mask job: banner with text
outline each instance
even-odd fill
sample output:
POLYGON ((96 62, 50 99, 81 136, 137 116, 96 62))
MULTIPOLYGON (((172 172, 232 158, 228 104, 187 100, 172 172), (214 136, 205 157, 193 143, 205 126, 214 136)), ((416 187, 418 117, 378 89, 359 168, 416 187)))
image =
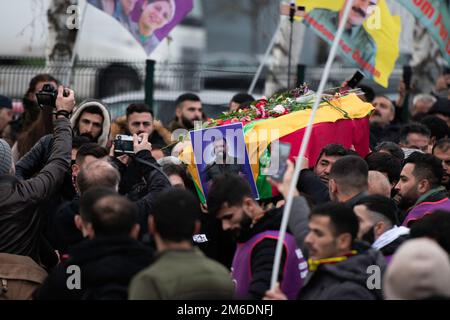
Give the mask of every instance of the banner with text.
POLYGON ((445 60, 450 64, 450 18, 449 7, 444 1, 434 0, 398 0, 404 6, 426 27, 428 31, 437 43, 445 60))
MULTIPOLYGON (((374 0, 364 1, 356 0, 353 4, 339 47, 339 54, 352 62, 369 78, 387 88, 388 80, 393 70, 399 54, 399 40, 401 28, 400 16, 392 16, 385 0, 374 0)), ((297 5, 302 5, 306 7, 306 14, 303 19, 304 24, 311 28, 323 39, 330 44, 334 39, 347 0, 297 0, 297 5)))

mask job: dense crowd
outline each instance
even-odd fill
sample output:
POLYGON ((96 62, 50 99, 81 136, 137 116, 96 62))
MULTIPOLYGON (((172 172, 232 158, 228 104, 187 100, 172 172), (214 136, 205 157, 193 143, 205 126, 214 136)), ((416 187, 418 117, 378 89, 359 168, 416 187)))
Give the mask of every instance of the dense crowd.
MULTIPOLYGON (((191 173, 179 157, 188 144, 175 139, 172 134, 177 129, 193 130, 195 122, 207 119, 197 94, 186 93, 178 97, 173 121, 167 125, 154 118, 151 108, 143 103, 131 103, 123 116, 112 120, 107 104, 92 99, 77 103, 75 92, 60 85, 57 79, 45 73, 33 77, 23 99, 24 113, 14 114, 12 99, 0 94, 0 257, 0 299, 87 299, 91 300, 122 299, 437 299, 450 299, 450 138, 450 74, 441 75, 432 93, 411 94, 401 84, 397 101, 375 93, 370 87, 360 86, 364 93, 360 98, 373 105, 374 109, 370 116, 370 153, 364 157, 340 144, 325 145, 315 163, 307 159, 298 159, 302 164, 283 247, 277 287, 270 289, 270 282, 284 204, 294 172, 294 164, 288 161, 283 180, 267 179, 280 194, 264 201, 254 200, 249 182, 238 174, 228 173, 218 174, 213 178, 205 202, 200 198, 191 173), (46 83, 58 88, 54 105, 39 105, 36 95, 46 83), (130 153, 119 148, 115 141, 117 135, 132 136, 130 153)), ((230 102, 230 110, 238 110, 256 99, 240 92, 230 102)))

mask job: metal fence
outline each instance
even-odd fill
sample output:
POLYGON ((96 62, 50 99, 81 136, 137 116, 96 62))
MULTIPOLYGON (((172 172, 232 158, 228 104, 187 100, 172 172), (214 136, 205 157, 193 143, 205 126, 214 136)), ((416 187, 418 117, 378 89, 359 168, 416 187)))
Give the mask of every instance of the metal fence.
MULTIPOLYGON (((235 92, 247 92, 258 65, 220 65, 168 63, 156 63, 152 80, 155 112, 165 116, 169 109, 158 109, 158 105, 166 105, 173 104, 179 94, 189 91, 198 93, 203 102, 207 105, 217 105, 225 107, 235 92)), ((77 61, 72 71, 71 87, 76 91, 78 101, 88 98, 102 99, 117 107, 112 108, 113 116, 122 115, 126 106, 131 102, 144 101, 145 61, 107 61, 94 60, 90 61, 77 61)), ((44 59, 21 59, 9 57, 0 57, 0 93, 16 99, 21 99, 27 90, 30 80, 36 75, 42 73, 50 73, 59 80, 66 79, 70 69, 66 66, 56 64, 50 67, 45 67, 44 59)), ((263 95, 265 82, 268 77, 280 83, 278 89, 283 88, 287 82, 288 73, 287 66, 279 67, 271 71, 265 66, 255 88, 255 98, 263 95)), ((306 81, 314 91, 318 85, 322 74, 322 68, 296 68, 291 73, 291 81, 292 85, 306 81)), ((344 80, 350 78, 355 68, 344 68, 339 66, 332 69, 327 87, 339 86, 344 80)), ((397 70, 393 73, 394 85, 399 81, 401 73, 397 70)), ((382 93, 389 91, 371 83, 368 84, 376 87, 382 93)), ((222 111, 224 107, 216 109, 222 111)), ((208 116, 215 116, 214 112, 208 116)))

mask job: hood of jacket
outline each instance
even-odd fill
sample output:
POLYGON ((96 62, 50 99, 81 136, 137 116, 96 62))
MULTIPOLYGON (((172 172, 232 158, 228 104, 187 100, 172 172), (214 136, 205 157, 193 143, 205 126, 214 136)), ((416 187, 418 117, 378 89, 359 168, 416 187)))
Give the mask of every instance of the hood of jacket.
POLYGON ((103 114, 103 122, 102 131, 97 141, 98 144, 104 147, 107 145, 109 138, 111 126, 111 116, 108 107, 103 103, 97 100, 92 99, 88 99, 79 104, 74 111, 72 116, 70 120, 72 127, 76 133, 75 127, 78 122, 83 110, 90 106, 96 106, 100 108, 103 114))

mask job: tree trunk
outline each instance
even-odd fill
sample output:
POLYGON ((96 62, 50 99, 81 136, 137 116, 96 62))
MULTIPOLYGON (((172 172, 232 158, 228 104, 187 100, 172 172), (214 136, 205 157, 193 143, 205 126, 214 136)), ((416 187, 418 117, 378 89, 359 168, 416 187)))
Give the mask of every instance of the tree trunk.
POLYGON ((442 72, 444 62, 438 46, 436 42, 432 38, 425 27, 417 20, 414 28, 413 39, 414 39, 413 46, 413 52, 411 61, 411 65, 413 68, 413 75, 411 81, 413 93, 430 93, 434 87, 436 80, 442 72))
POLYGON ((67 82, 71 79, 66 79, 69 72, 74 46, 78 29, 71 27, 71 18, 67 11, 70 6, 76 4, 77 0, 50 0, 47 13, 48 25, 48 37, 46 47, 46 63, 47 71, 51 73, 64 82, 67 82))
MULTIPOLYGON (((282 16, 281 25, 279 34, 271 54, 273 63, 272 64, 265 85, 265 95, 270 96, 281 89, 287 89, 288 83, 288 67, 289 43, 291 24, 288 17, 282 16)), ((295 87, 296 81, 296 70, 301 50, 302 50, 305 27, 300 21, 294 21, 293 26, 293 37, 291 57, 290 84, 291 88, 295 87)))

